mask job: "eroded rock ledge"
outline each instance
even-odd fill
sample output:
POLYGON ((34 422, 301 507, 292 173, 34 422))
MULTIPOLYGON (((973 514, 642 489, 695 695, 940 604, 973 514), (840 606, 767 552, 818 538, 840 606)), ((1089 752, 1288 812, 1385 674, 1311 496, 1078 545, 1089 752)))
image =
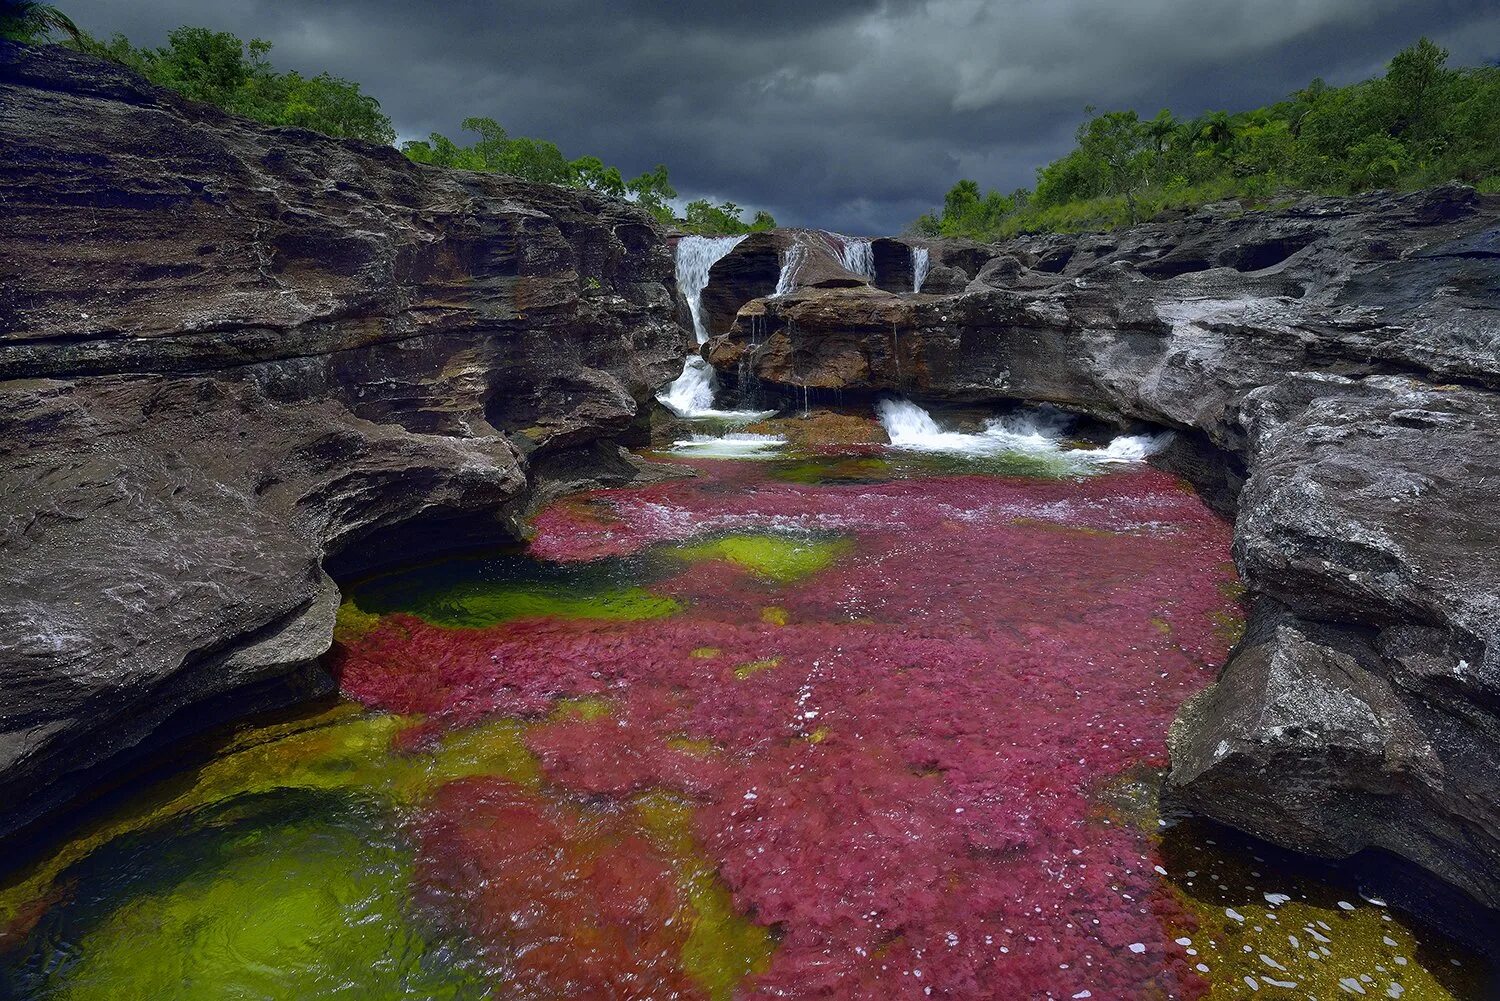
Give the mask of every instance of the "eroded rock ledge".
MULTIPOLYGON (((1236 512, 1236 557, 1254 603, 1249 630, 1215 685, 1185 707, 1172 732, 1171 794, 1198 811, 1291 847, 1334 856, 1379 847, 1414 860, 1492 906, 1500 906, 1500 200, 1448 186, 1412 195, 1304 200, 1276 211, 1249 214, 1230 204, 1108 235, 1030 237, 976 251, 923 240, 952 292, 901 295, 901 276, 879 270, 871 283, 817 282, 778 298, 743 298, 707 347, 724 383, 750 391, 901 393, 930 403, 1049 402, 1123 424, 1143 422, 1179 431, 1173 460, 1236 512)), ((712 282, 742 270, 735 252, 715 266, 712 282)))
POLYGON ((110 65, 64 51, 0 44, 0 379, 0 450, 5 466, 0 533, 0 835, 11 833, 100 779, 93 766, 129 762, 157 741, 329 688, 316 660, 329 646, 338 593, 324 566, 334 556, 347 567, 505 534, 494 512, 526 503, 540 470, 566 465, 574 476, 630 474, 612 441, 628 432, 652 390, 675 375, 691 337, 677 324, 670 253, 653 222, 626 204, 581 192, 411 164, 394 150, 248 122, 181 99, 110 65), (564 449, 584 462, 557 462, 564 449))

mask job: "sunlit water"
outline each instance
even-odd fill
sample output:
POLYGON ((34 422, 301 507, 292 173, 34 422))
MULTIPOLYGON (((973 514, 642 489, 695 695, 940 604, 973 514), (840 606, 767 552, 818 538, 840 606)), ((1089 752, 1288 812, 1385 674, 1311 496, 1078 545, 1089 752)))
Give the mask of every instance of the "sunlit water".
MULTIPOLYGON (((748 437, 679 458, 698 478, 562 498, 539 513, 528 550, 437 562, 357 583, 340 614, 335 658, 344 701, 309 716, 243 730, 199 763, 147 787, 52 847, 0 889, 0 997, 61 999, 346 998, 1176 998, 1485 997, 1480 962, 1351 884, 1323 882, 1196 827, 1166 827, 1155 806, 1167 727, 1182 701, 1211 681, 1240 624, 1227 527, 1175 479, 1137 463, 1058 464, 1054 434, 1035 422, 1003 433, 1046 440, 1008 450, 878 447, 793 455, 779 440, 748 437)), ((946 434, 903 410, 918 434, 946 434)))

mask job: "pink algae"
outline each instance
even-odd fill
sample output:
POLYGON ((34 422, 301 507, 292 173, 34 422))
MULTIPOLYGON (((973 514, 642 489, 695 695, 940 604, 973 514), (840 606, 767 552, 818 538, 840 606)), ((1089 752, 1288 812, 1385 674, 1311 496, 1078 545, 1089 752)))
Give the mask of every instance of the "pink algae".
POLYGON ((702 998, 678 961, 687 935, 681 899, 669 859, 660 853, 626 811, 591 811, 543 799, 499 778, 457 780, 441 789, 421 832, 417 879, 429 906, 448 913, 469 928, 505 997, 535 1001, 559 998, 702 998))
MULTIPOLYGON (((723 561, 689 562, 651 587, 684 603, 673 617, 644 621, 531 619, 475 630, 443 629, 395 614, 343 652, 344 690, 370 707, 429 715, 429 727, 459 727, 493 715, 543 717, 561 696, 607 696, 609 715, 540 721, 526 737, 552 791, 618 800, 647 789, 670 790, 695 802, 694 833, 742 912, 775 930, 779 943, 768 970, 741 982, 737 996, 819 998, 1202 998, 1208 989, 1174 939, 1189 922, 1159 881, 1151 838, 1099 807, 1104 787, 1165 762, 1164 732, 1182 701, 1207 684, 1230 644, 1222 624, 1238 614, 1230 593, 1229 529, 1171 477, 1146 468, 1069 482, 955 476, 836 486, 778 483, 752 464, 701 462, 699 479, 589 495, 543 511, 531 552, 560 562, 628 554, 709 531, 838 532, 855 543, 830 566, 796 583, 771 584, 723 561)), ((429 824, 479 859, 469 877, 495 880, 509 868, 504 825, 468 822, 473 791, 439 796, 429 824)), ((512 941, 498 910, 515 902, 483 894, 470 900, 464 919, 483 941, 512 941)))

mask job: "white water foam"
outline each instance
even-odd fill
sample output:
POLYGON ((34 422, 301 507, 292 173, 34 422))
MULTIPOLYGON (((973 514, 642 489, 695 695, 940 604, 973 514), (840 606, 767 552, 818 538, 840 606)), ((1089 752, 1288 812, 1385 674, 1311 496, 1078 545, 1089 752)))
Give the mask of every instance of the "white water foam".
POLYGON ((780 449, 786 444, 786 438, 779 436, 735 432, 720 436, 694 435, 687 439, 675 441, 670 450, 674 453, 704 458, 743 459, 775 458, 780 449))
MULTIPOLYGON (((736 247, 745 237, 712 237, 689 236, 679 239, 676 250, 676 280, 688 306, 697 343, 703 345, 709 337, 701 311, 701 296, 708 283, 711 267, 736 247)), ((682 374, 657 395, 657 399, 677 416, 687 418, 712 418, 749 421, 769 416, 775 411, 741 411, 717 410, 712 407, 717 390, 715 373, 711 365, 698 354, 685 359, 682 374)))
POLYGON ((692 320, 695 336, 700 345, 706 343, 709 337, 701 312, 701 296, 708 283, 712 266, 725 256, 747 237, 743 236, 727 237, 686 236, 679 240, 676 249, 675 265, 677 286, 686 300, 692 320))
POLYGON ((1056 412, 1026 411, 988 421, 984 431, 977 434, 943 430, 927 411, 907 400, 887 399, 878 403, 877 412, 894 448, 912 451, 944 453, 979 457, 1010 453, 1053 457, 1082 468, 1095 464, 1138 462, 1157 452, 1170 441, 1171 434, 1119 436, 1099 449, 1065 448, 1066 418, 1056 412))
POLYGON ((929 269, 930 252, 927 247, 912 246, 911 251, 911 260, 913 275, 913 293, 920 293, 927 276, 929 269))
POLYGON ((771 298, 778 298, 788 294, 794 290, 796 275, 805 257, 806 247, 800 242, 795 242, 783 253, 781 261, 781 268, 775 290, 771 298))
POLYGON ((840 255, 840 261, 845 269, 868 279, 874 279, 875 273, 871 240, 862 239, 845 238, 840 255))

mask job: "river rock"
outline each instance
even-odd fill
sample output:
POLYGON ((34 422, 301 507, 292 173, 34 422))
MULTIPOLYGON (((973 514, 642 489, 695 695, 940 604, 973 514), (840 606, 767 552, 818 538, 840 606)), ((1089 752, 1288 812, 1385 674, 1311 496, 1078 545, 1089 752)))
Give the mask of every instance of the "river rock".
POLYGON ((1166 458, 1236 518, 1236 558, 1252 604, 1247 633, 1215 685, 1186 705, 1171 734, 1171 800, 1294 849, 1336 856, 1376 847, 1411 859, 1493 907, 1500 904, 1500 509, 1500 199, 1451 185, 1413 194, 1304 199, 1275 211, 1252 212, 1230 203, 1108 234, 1025 236, 975 256, 970 281, 950 294, 901 293, 897 241, 885 241, 869 288, 807 288, 745 305, 733 326, 706 347, 725 384, 761 393, 901 394, 936 403, 1051 403, 1125 426, 1145 424, 1178 432, 1166 458))
POLYGON ((0 449, 5 465, 0 537, 0 835, 12 833, 189 732, 332 688, 318 658, 329 649, 339 593, 329 571, 345 574, 412 554, 512 538, 515 516, 554 475, 627 479, 633 468, 617 445, 632 436, 653 390, 674 376, 693 338, 677 321, 672 261, 659 227, 630 205, 590 193, 411 163, 393 149, 246 121, 153 87, 119 67, 61 49, 0 45, 0 205, 0 449))

